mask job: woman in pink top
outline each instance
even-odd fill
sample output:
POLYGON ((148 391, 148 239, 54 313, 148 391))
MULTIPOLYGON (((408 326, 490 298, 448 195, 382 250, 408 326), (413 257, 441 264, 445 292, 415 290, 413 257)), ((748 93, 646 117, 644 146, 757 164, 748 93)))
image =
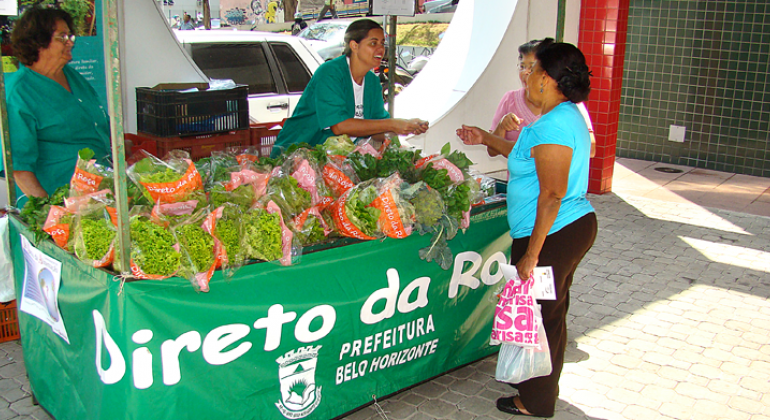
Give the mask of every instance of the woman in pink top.
MULTIPOLYGON (((527 88, 523 88, 505 93, 499 104, 493 119, 491 133, 515 143, 520 133, 520 128, 530 124, 539 118, 542 109, 528 99, 525 92, 527 88)), ((524 44, 519 47, 519 56, 518 73, 522 86, 526 86, 526 80, 535 62, 535 51, 542 42, 549 43, 554 42, 550 37, 543 40, 533 40, 524 44)))
MULTIPOLYGON (((534 122, 540 117, 541 109, 527 98, 526 87, 505 93, 499 104, 492 121, 491 133, 514 143, 517 141, 521 128, 534 122)), ((519 55, 518 73, 522 86, 526 86, 526 80, 536 62, 535 52, 541 44, 547 45, 555 41, 551 38, 546 38, 542 40, 533 40, 521 45, 518 49, 519 55)), ((585 119, 593 142, 593 128, 584 103, 580 103, 578 106, 585 119)), ((495 150, 488 149, 490 156, 499 155, 495 150)))

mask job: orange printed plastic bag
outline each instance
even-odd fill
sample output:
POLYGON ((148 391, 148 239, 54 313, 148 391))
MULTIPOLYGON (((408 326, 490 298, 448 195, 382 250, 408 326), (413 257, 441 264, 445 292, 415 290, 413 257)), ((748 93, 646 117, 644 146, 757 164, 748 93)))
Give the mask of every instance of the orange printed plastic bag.
POLYGON ((143 193, 154 203, 160 202, 167 203, 174 203, 198 198, 199 202, 204 201, 203 184, 202 179, 194 164, 190 159, 174 157, 165 162, 145 152, 145 157, 129 167, 128 172, 129 177, 143 189, 143 193))
POLYGON ((69 251, 70 224, 72 223, 74 215, 64 207, 53 205, 50 208, 48 216, 43 226, 43 230, 50 235, 56 244, 58 246, 65 250, 69 251))

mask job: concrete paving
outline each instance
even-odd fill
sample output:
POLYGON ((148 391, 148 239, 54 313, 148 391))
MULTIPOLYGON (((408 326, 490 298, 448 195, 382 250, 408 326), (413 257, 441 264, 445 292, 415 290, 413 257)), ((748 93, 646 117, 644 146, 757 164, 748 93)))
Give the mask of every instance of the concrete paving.
MULTIPOLYGON (((770 216, 770 178, 749 177, 685 168, 679 175, 655 171, 655 167, 672 166, 619 158, 612 193, 589 196, 598 214, 599 232, 596 243, 579 268, 571 292, 567 360, 560 383, 561 394, 554 419, 567 420, 733 419, 740 420, 770 419, 770 216)), ((514 392, 508 385, 494 381, 496 356, 492 356, 380 401, 347 416, 346 420, 513 419, 495 409, 495 399, 514 392)), ((0 419, 51 419, 40 408, 32 405, 19 342, 0 343, 0 419)))

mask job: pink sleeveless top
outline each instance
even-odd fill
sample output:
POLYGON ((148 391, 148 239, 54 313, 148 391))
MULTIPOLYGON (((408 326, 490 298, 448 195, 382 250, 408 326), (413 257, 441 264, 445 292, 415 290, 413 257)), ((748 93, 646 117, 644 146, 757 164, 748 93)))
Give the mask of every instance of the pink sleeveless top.
MULTIPOLYGON (((522 121, 521 127, 529 125, 541 117, 533 114, 527 106, 525 97, 526 93, 524 88, 505 93, 499 104, 492 121, 491 131, 494 131, 502 118, 508 113, 512 113, 519 117, 522 121)), ((512 130, 506 133, 505 138, 510 141, 515 142, 518 138, 521 131, 512 130)))

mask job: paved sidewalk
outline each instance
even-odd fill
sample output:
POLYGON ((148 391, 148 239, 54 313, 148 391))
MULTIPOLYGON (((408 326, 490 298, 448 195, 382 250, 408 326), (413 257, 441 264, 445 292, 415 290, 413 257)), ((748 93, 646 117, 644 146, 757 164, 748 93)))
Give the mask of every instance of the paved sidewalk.
MULTIPOLYGON (((579 268, 572 289, 567 360, 560 383, 561 395, 555 419, 688 419, 699 420, 724 419, 757 420, 770 418, 770 217, 748 213, 763 214, 770 192, 770 179, 751 177, 737 179, 746 185, 732 187, 724 183, 736 177, 726 174, 699 195, 713 197, 712 190, 731 191, 737 187, 746 203, 742 212, 700 206, 696 196, 664 188, 676 179, 644 177, 639 174, 664 165, 619 158, 614 194, 590 197, 599 218, 599 233, 595 245, 579 268), (645 196, 658 188, 657 197, 645 196), (644 194, 634 185, 644 185, 644 194)), ((511 388, 494 380, 495 355, 442 376, 347 416, 348 420, 381 419, 474 419, 479 420, 515 418, 495 410, 495 399, 513 393, 511 388)), ((32 406, 19 342, 0 343, 0 419, 50 419, 39 407, 32 406)), ((714 177, 707 170, 699 176, 714 177)))

